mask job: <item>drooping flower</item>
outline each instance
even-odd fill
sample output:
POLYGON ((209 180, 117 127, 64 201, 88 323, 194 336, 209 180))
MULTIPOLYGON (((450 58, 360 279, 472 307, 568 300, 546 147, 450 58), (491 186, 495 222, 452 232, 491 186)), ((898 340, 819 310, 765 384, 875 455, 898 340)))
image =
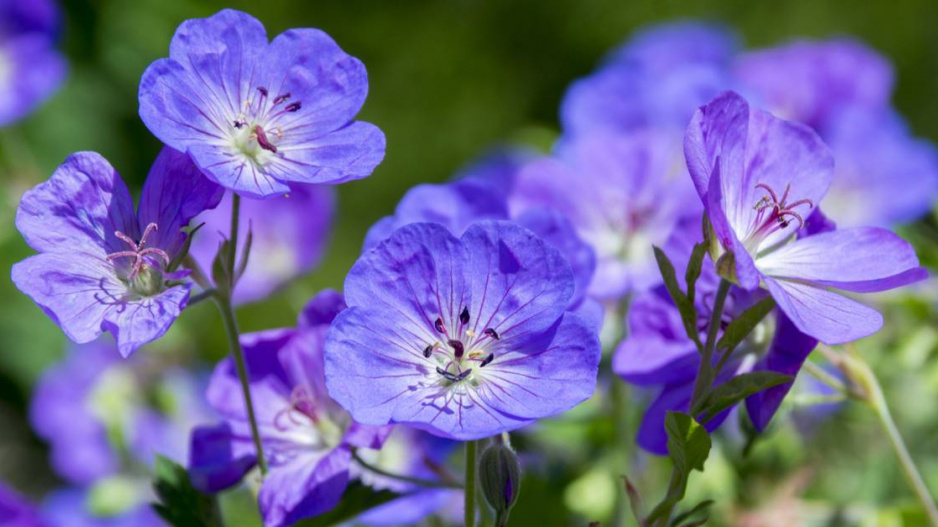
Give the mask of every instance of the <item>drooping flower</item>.
MULTIPOLYGON (((364 426, 355 422, 327 393, 323 373, 323 346, 330 321, 345 307, 341 294, 326 290, 313 298, 299 318, 299 328, 272 330, 242 336, 254 406, 269 471, 262 484, 258 498, 265 525, 272 527, 291 525, 302 518, 314 516, 329 510, 337 504, 350 478, 349 473, 353 448, 380 448, 391 429, 387 427, 364 426)), ((239 380, 233 360, 227 358, 216 367, 207 392, 208 401, 224 420, 220 425, 198 428, 193 434, 190 467, 194 483, 204 490, 213 492, 235 485, 257 462, 239 380)))
POLYGON ((226 9, 210 17, 183 22, 172 39, 169 57, 155 61, 144 73, 140 87, 140 116, 149 129, 167 145, 189 154, 207 177, 242 195, 265 197, 288 193, 293 185, 304 183, 339 183, 368 176, 384 156, 385 135, 372 124, 353 120, 366 99, 368 84, 363 63, 343 52, 327 34, 315 29, 290 29, 270 41, 261 22, 245 13, 226 9))
POLYGON ((104 331, 112 333, 123 356, 128 356, 141 346, 163 335, 188 303, 192 283, 184 281, 185 274, 170 267, 184 249, 187 234, 181 230, 199 213, 216 205, 222 196, 222 188, 204 178, 184 154, 164 148, 155 161, 144 186, 139 208, 136 215, 130 194, 119 175, 103 157, 90 151, 72 154, 48 180, 24 194, 17 212, 16 225, 28 244, 40 253, 14 265, 12 271, 12 281, 62 328, 68 337, 77 343, 92 342, 104 331))
POLYGON ((628 293, 644 290, 660 282, 651 246, 664 244, 681 219, 700 216, 700 207, 684 175, 684 170, 675 154, 676 146, 672 137, 648 131, 623 135, 601 133, 579 136, 560 142, 554 155, 531 162, 518 175, 509 201, 511 214, 517 217, 533 207, 545 208, 559 212, 571 222, 578 235, 596 251, 597 268, 588 289, 590 296, 605 300, 615 300, 628 293))
POLYGON ((114 344, 104 339, 70 349, 63 360, 46 370, 36 386, 30 408, 30 422, 36 433, 49 443, 51 465, 57 474, 70 483, 86 486, 152 465, 155 455, 160 454, 176 459, 187 458, 189 430, 211 415, 201 399, 203 383, 197 375, 167 363, 164 357, 156 357, 152 354, 138 355, 122 361, 114 344))
POLYGON ((828 149, 808 126, 783 121, 753 107, 734 92, 723 93, 696 113, 687 131, 685 149, 689 171, 709 217, 712 251, 719 272, 750 291, 762 286, 767 289, 797 329, 830 345, 865 337, 881 328, 883 318, 877 311, 833 291, 874 292, 895 288, 926 277, 910 244, 890 232, 879 228, 851 228, 800 238, 796 236, 828 190, 833 172, 833 159, 828 149))
POLYGON ((566 311, 574 288, 569 265, 558 251, 526 229, 512 222, 487 220, 472 224, 459 239, 438 223, 414 223, 398 229, 388 239, 363 254, 345 279, 345 292, 349 307, 334 320, 326 344, 326 382, 330 395, 360 423, 375 425, 404 423, 446 438, 461 440, 478 439, 514 429, 564 411, 587 399, 595 389, 600 347, 595 331, 584 318, 566 311))
POLYGON ((52 0, 37 0, 26 2, 14 0, 0 0, 0 127, 26 116, 48 98, 58 87, 66 75, 67 63, 55 48, 59 23, 59 8, 52 0))
MULTIPOLYGON (((262 299, 291 280, 311 270, 319 263, 329 237, 335 206, 335 193, 331 187, 316 185, 296 188, 287 196, 261 200, 242 200, 240 207, 239 247, 243 247, 249 230, 252 234, 252 246, 244 274, 240 277, 234 292, 234 301, 239 303, 250 302, 262 299)), ((231 197, 229 193, 216 208, 205 212, 195 219, 196 223, 206 223, 192 244, 191 254, 205 268, 209 269, 223 239, 228 238, 231 219, 231 197)))

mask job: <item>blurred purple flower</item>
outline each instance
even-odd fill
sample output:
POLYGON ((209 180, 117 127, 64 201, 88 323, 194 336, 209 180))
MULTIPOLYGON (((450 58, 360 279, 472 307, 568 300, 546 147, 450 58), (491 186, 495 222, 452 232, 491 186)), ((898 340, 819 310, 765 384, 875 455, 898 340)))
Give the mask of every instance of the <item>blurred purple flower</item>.
POLYGON ((150 503, 144 500, 138 503, 130 505, 128 509, 120 512, 103 515, 96 514, 90 510, 88 502, 88 492, 75 488, 66 488, 54 492, 47 496, 42 506, 42 517, 48 521, 50 526, 59 527, 165 527, 166 523, 161 519, 152 508, 150 503))
POLYGON ((243 196, 268 197, 289 192, 294 183, 339 183, 368 176, 384 157, 385 137, 375 125, 353 120, 365 101, 368 88, 366 72, 361 62, 343 52, 329 36, 316 29, 290 29, 269 42, 264 26, 249 14, 225 9, 209 18, 188 20, 179 27, 171 42, 169 58, 157 60, 144 72, 140 86, 140 116, 149 129, 167 145, 189 154, 208 177, 243 196))
POLYGON ((514 222, 486 220, 472 224, 458 239, 444 227, 430 222, 405 225, 359 259, 346 278, 345 293, 350 307, 335 319, 326 344, 326 383, 332 396, 362 424, 406 423, 444 438, 464 440, 481 438, 514 429, 569 409, 590 397, 595 388, 600 351, 599 340, 587 320, 566 312, 574 287, 573 274, 560 252, 514 222))
POLYGON ((824 233, 792 240, 826 194, 832 177, 833 161, 830 151, 807 126, 783 121, 750 106, 740 95, 726 91, 698 111, 687 130, 685 149, 689 171, 709 217, 718 270, 748 291, 764 286, 799 330, 828 344, 848 342, 874 333, 883 325, 879 312, 828 289, 856 292, 883 292, 924 278, 927 272, 919 266, 913 247, 893 233, 879 228, 855 228, 824 233))
MULTIPOLYGON (((235 302, 243 303, 261 300, 291 280, 311 271, 319 262, 329 238, 335 207, 335 193, 331 187, 318 185, 296 187, 288 196, 259 200, 245 200, 241 202, 238 246, 243 246, 249 226, 253 234, 252 247, 245 272, 239 280, 234 295, 235 302)), ((209 268, 223 239, 228 237, 231 219, 231 194, 227 194, 218 207, 202 214, 194 220, 206 223, 192 243, 191 254, 205 268, 209 268)))
POLYGON ((70 349, 63 361, 47 369, 36 386, 30 409, 30 421, 38 435, 48 441, 51 451, 51 464, 56 473, 69 482, 80 485, 90 485, 105 477, 117 475, 135 468, 122 463, 121 453, 130 454, 122 459, 149 467, 157 453, 176 459, 185 459, 187 455, 189 430, 197 423, 208 418, 209 412, 201 398, 202 382, 190 372, 166 366, 150 355, 139 355, 123 361, 112 343, 102 340, 70 349))
POLYGON ((123 356, 127 357, 140 347, 164 334, 188 303, 191 284, 183 280, 185 272, 172 272, 167 267, 183 249, 187 235, 182 230, 199 213, 216 205, 222 196, 222 189, 202 176, 185 154, 164 148, 155 161, 146 181, 136 215, 130 194, 119 175, 103 157, 90 151, 72 154, 48 180, 24 194, 17 212, 16 225, 30 246, 41 253, 13 265, 12 281, 62 328, 68 337, 77 343, 89 343, 105 331, 112 333, 123 356))
POLYGON ((45 522, 40 516, 35 506, 24 497, 8 486, 4 482, 0 481, 0 525, 10 527, 52 527, 52 525, 45 522))
POLYGON ((579 236, 595 250, 597 262, 596 272, 588 288, 589 295, 601 300, 616 300, 631 292, 643 291, 661 282, 653 255, 652 246, 664 244, 677 224, 684 218, 700 216, 701 208, 675 154, 679 152, 677 138, 648 131, 623 135, 600 133, 580 136, 561 141, 554 155, 531 162, 517 175, 509 201, 511 214, 517 218, 533 208, 544 208, 558 212, 569 220, 579 236))
POLYGON ((0 126, 4 126, 25 116, 52 95, 64 79, 67 71, 67 63, 55 48, 57 36, 59 12, 58 7, 52 0, 0 0, 0 126))
MULTIPOLYGON (((257 419, 270 470, 262 484, 258 498, 265 525, 272 527, 290 525, 302 518, 314 516, 330 510, 337 504, 348 483, 353 448, 379 448, 390 431, 388 427, 360 426, 328 396, 323 375, 323 345, 330 322, 345 306, 341 295, 333 291, 324 291, 311 300, 300 317, 297 329, 271 330, 242 336, 257 419)), ((217 366, 207 392, 209 402, 225 420, 221 425, 197 428, 193 434, 190 467, 194 484, 207 491, 218 491, 236 484, 256 464, 255 455, 240 385, 233 360, 227 358, 217 366)))

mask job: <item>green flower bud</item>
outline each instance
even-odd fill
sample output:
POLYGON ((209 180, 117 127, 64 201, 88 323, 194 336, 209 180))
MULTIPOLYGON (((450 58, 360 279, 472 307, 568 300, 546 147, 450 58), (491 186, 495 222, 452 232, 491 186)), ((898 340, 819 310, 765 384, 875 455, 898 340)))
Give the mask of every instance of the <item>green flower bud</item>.
POLYGON ((496 514, 496 527, 504 527, 507 523, 510 511, 516 502, 520 491, 521 475, 520 463, 517 455, 508 445, 496 443, 490 446, 482 453, 479 463, 479 479, 483 497, 496 514))

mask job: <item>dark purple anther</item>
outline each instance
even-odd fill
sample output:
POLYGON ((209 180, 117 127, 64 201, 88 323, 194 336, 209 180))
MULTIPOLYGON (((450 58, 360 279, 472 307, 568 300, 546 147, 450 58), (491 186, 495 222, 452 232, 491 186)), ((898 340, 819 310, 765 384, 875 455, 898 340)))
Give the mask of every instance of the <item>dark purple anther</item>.
POLYGON ((273 105, 277 105, 287 100, 292 96, 289 92, 284 94, 278 95, 273 101, 273 105))
POLYGON ((490 353, 481 363, 479 368, 484 367, 491 363, 494 359, 494 353, 490 353))
POLYGON ((443 322, 442 318, 438 317, 434 323, 434 326, 437 331, 441 333, 446 333, 446 330, 443 324, 443 322))
POLYGON ((487 336, 492 338, 495 340, 499 340, 500 338, 499 334, 492 328, 487 328, 482 332, 487 336))
POLYGON ((278 151, 277 147, 270 142, 264 129, 259 125, 255 125, 254 129, 254 133, 256 137, 258 143, 261 148, 269 151, 275 153, 278 151))
POLYGON ((262 87, 258 87, 257 89, 260 94, 264 97, 266 98, 268 95, 268 91, 266 88, 262 87))
POLYGON ((471 372, 471 368, 463 371, 456 377, 456 381, 461 381, 467 377, 471 372))
POLYGON ((432 344, 426 346, 423 351, 423 356, 426 358, 430 358, 434 347, 432 344))
POLYGON ((444 370, 440 367, 436 367, 436 372, 447 380, 453 382, 457 382, 463 378, 461 373, 459 377, 458 376, 448 372, 449 371, 444 370))
POLYGON ((459 316, 461 324, 465 325, 469 323, 470 319, 470 314, 467 307, 464 307, 462 311, 459 316))
POLYGON ((290 112, 295 112, 302 108, 302 103, 299 101, 292 103, 285 107, 285 111, 290 112))
POLYGON ((449 340, 448 344, 453 348, 455 357, 457 359, 461 359, 465 351, 464 346, 462 342, 458 340, 449 340))

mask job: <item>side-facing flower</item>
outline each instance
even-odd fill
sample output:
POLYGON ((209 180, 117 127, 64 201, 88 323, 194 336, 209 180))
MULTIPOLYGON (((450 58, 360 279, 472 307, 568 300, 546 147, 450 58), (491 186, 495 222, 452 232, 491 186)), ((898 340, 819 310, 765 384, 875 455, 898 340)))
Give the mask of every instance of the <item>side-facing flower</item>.
POLYGON ((589 295, 602 300, 615 300, 628 293, 644 290, 661 282, 652 252, 652 245, 663 245, 680 220, 700 216, 700 207, 684 174, 684 168, 675 154, 680 149, 669 135, 649 131, 626 134, 597 133, 563 139, 553 155, 536 160, 523 168, 517 176, 509 201, 511 214, 516 217, 535 207, 557 211, 569 219, 579 236, 596 251, 597 267, 588 290, 589 295))
MULTIPOLYGON (((333 187, 322 185, 296 187, 286 196, 262 200, 243 200, 240 205, 240 224, 238 246, 243 247, 249 231, 252 237, 251 251, 244 273, 239 277, 233 300, 238 303, 250 302, 262 299, 295 278, 311 270, 319 263, 329 238, 335 207, 335 193, 333 187)), ((205 268, 209 268, 230 227, 232 198, 230 192, 216 208, 205 212, 195 219, 196 223, 206 223, 192 243, 191 254, 205 268)))
POLYGON ((364 64, 343 52, 327 34, 315 29, 290 29, 269 42, 264 26, 249 14, 225 9, 209 18, 188 20, 179 27, 170 44, 169 57, 155 61, 145 72, 140 83, 140 116, 149 129, 167 145, 189 154, 206 176, 241 195, 264 197, 287 193, 294 183, 339 183, 368 176, 384 156, 385 137, 374 125, 353 120, 366 99, 368 86, 364 64))
POLYGON ((359 259, 346 278, 345 293, 350 307, 336 318, 326 341, 326 383, 330 394, 360 423, 375 425, 402 422, 450 439, 473 440, 508 431, 562 412, 589 398, 595 388, 600 351, 599 340, 587 320, 566 311, 574 288, 572 272, 561 253, 526 229, 509 221, 482 221, 471 225, 459 239, 439 224, 417 223, 404 226, 359 259))
POLYGON ((53 0, 34 0, 27 2, 12 0, 0 0, 0 127, 23 117, 48 98, 58 87, 66 75, 67 63, 55 48, 59 22, 59 10, 53 0))
POLYGON ((688 168, 708 215, 711 231, 712 253, 719 273, 751 291, 761 286, 766 288, 798 329, 830 345, 865 337, 881 328, 882 318, 878 312, 830 289, 852 292, 875 292, 895 288, 924 278, 927 272, 920 266, 912 246, 894 234, 881 228, 853 228, 804 237, 796 236, 829 189, 834 163, 829 150, 808 126, 783 121, 750 106, 740 95, 726 91, 696 113, 686 133, 685 150, 688 168))
MULTIPOLYGON (((272 527, 291 525, 302 518, 314 516, 329 510, 337 504, 348 483, 353 448, 379 448, 390 431, 388 427, 360 426, 328 396, 323 375, 323 346, 330 321, 345 307, 341 294, 326 290, 311 300, 300 317, 298 328, 274 330, 244 335, 242 339, 260 435, 270 467, 258 497, 265 525, 272 527)), ((225 421, 220 425, 200 428, 193 433, 190 466, 194 483, 205 491, 217 491, 238 483, 256 462, 248 418, 234 361, 229 358, 217 365, 207 392, 209 402, 225 421)))
POLYGON ((33 299, 63 330, 76 343, 89 343, 105 331, 113 334, 121 354, 126 357, 143 345, 162 336, 188 303, 191 283, 184 281, 185 274, 173 268, 185 245, 187 235, 182 229, 202 211, 215 206, 222 197, 222 189, 205 178, 184 154, 164 148, 155 161, 144 186, 139 208, 136 214, 129 191, 114 168, 100 155, 90 152, 73 153, 56 171, 49 180, 25 193, 17 210, 16 225, 28 244, 40 253, 12 266, 12 279, 18 288, 33 299))

